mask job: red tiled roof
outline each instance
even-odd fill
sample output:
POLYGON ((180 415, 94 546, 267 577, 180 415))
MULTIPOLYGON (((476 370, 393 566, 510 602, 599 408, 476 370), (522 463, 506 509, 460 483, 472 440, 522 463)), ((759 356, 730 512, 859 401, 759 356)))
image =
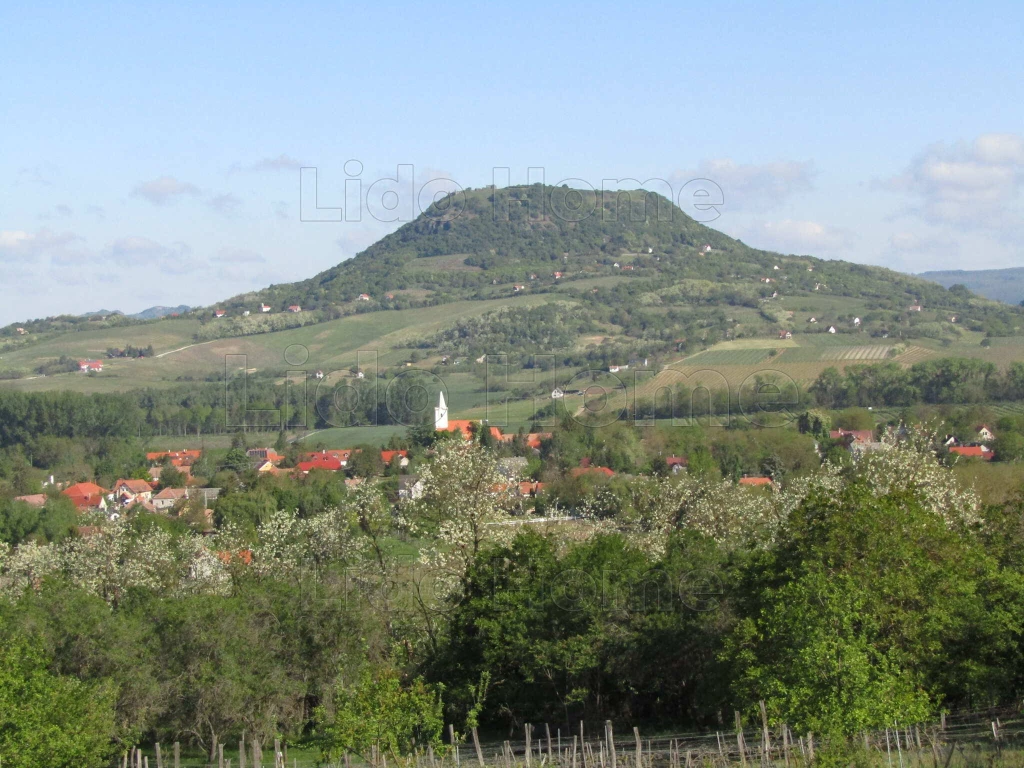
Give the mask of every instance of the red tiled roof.
POLYGON ((385 464, 390 465, 395 456, 399 456, 403 458, 407 458, 407 450, 382 450, 380 453, 381 459, 385 464))
POLYGON ((341 462, 347 462, 356 449, 334 449, 307 453, 302 457, 307 461, 313 461, 327 457, 336 459, 341 462))
POLYGON ((541 445, 542 440, 550 439, 552 437, 552 433, 529 433, 526 437, 526 442, 528 447, 534 449, 539 449, 541 445))
POLYGON ((296 467, 299 471, 306 473, 315 469, 330 471, 338 471, 342 469, 342 462, 338 459, 332 456, 320 456, 311 460, 298 463, 296 467))
POLYGON ((152 491, 152 487, 149 482, 144 480, 130 479, 119 479, 114 487, 115 491, 126 489, 132 493, 137 494, 144 493, 152 491))
POLYGON ((954 446, 949 448, 950 452, 961 456, 973 458, 981 458, 989 462, 994 456, 994 452, 982 446, 954 446))
POLYGON ((147 460, 151 462, 161 462, 165 458, 169 456, 173 464, 177 461, 192 463, 201 456, 201 450, 181 450, 179 451, 166 451, 150 452, 146 454, 147 460))
POLYGON ((94 483, 77 483, 65 489, 62 493, 72 500, 72 501, 78 509, 85 509, 99 506, 103 498, 107 491, 94 483))
POLYGON ((233 561, 238 561, 246 565, 252 564, 252 552, 248 549, 243 549, 233 553, 226 550, 218 551, 215 553, 218 559, 225 564, 229 564, 233 561))
POLYGON ((518 484, 519 496, 525 496, 535 495, 544 489, 544 483, 531 481, 523 481, 518 484))
POLYGON ((166 488, 153 497, 156 500, 177 500, 185 497, 187 493, 186 489, 174 488, 166 488))
POLYGON ((587 467, 579 467, 571 470, 571 474, 573 477, 577 477, 588 474, 594 474, 603 475, 606 477, 611 477, 615 475, 614 471, 606 467, 597 467, 589 466, 587 467))
POLYGON ((770 478, 757 476, 759 477, 744 477, 740 478, 739 483, 740 485, 751 486, 760 486, 771 485, 772 482, 770 478))
POLYGON ((449 420, 447 428, 437 431, 460 432, 464 439, 468 440, 472 438, 472 426, 475 422, 472 420, 449 420))
POLYGON ((853 442, 874 442, 874 430, 847 430, 839 429, 834 430, 829 433, 831 439, 838 440, 845 440, 849 439, 853 442))
POLYGON ((689 460, 685 457, 681 457, 671 456, 665 459, 667 467, 682 466, 687 466, 689 460))

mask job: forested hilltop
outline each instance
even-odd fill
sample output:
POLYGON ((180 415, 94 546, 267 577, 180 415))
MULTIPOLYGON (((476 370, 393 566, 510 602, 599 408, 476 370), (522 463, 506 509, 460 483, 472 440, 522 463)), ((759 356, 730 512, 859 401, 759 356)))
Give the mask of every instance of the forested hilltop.
POLYGON ((224 305, 239 308, 261 301, 280 308, 295 304, 310 309, 325 309, 357 300, 361 293, 368 295, 375 306, 406 306, 414 300, 402 291, 426 291, 435 302, 460 297, 485 298, 504 295, 517 283, 529 288, 548 287, 558 280, 622 273, 623 267, 635 277, 674 282, 697 280, 714 282, 723 291, 718 298, 727 299, 731 290, 743 296, 768 296, 781 285, 788 291, 817 291, 827 294, 890 300, 900 307, 915 303, 954 308, 961 305, 959 298, 931 282, 878 267, 802 257, 779 275, 780 254, 757 250, 696 221, 663 196, 644 190, 602 193, 541 185, 522 187, 472 189, 430 206, 423 214, 349 260, 311 278, 234 298, 224 305))

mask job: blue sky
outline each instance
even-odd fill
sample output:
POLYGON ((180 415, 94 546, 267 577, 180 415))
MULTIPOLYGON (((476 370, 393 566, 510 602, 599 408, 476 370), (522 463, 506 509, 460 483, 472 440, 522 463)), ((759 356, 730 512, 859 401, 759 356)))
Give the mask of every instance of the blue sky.
POLYGON ((397 225, 375 220, 312 223, 300 221, 300 166, 317 167, 320 205, 344 205, 345 162, 358 159, 364 190, 402 165, 413 165, 416 189, 436 178, 475 188, 491 182, 493 167, 509 167, 513 183, 524 182, 528 167, 543 167, 545 181, 661 178, 678 188, 691 177, 713 178, 727 201, 713 226, 756 246, 890 266, 905 270, 1022 266, 1024 156, 1024 58, 1020 44, 1024 3, 860 4, 845 10, 820 3, 420 3, 158 4, 6 3, 0 5, 0 322, 101 308, 135 311, 156 304, 204 305, 266 284, 302 279, 353 255, 397 225))

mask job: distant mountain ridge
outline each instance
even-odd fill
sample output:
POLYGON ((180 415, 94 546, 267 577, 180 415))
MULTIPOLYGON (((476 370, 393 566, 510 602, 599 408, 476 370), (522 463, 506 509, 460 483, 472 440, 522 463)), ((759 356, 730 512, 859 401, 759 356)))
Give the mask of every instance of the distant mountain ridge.
POLYGON ((953 270, 931 271, 920 273, 919 277, 935 282, 947 288, 957 284, 963 285, 973 292, 989 299, 1016 305, 1024 301, 1024 266, 1014 268, 979 270, 953 270))
POLYGON ((119 310, 107 310, 103 309, 91 312, 83 313, 82 317, 106 317, 114 315, 122 315, 132 319, 140 319, 144 320, 157 319, 174 314, 184 314, 190 312, 192 308, 187 305, 180 305, 176 307, 158 306, 151 307, 134 314, 126 314, 119 310))

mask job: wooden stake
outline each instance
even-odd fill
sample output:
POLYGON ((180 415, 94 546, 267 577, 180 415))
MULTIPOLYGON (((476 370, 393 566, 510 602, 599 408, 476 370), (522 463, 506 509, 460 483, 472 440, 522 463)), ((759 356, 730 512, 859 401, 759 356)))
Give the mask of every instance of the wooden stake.
POLYGON ((815 762, 815 757, 813 737, 813 732, 808 732, 807 737, 807 744, 808 758, 811 763, 815 762))
POLYGON ((484 758, 478 736, 477 728, 474 726, 472 729, 472 737, 479 764, 482 768, 485 764, 484 758))
POLYGON ((180 746, 179 742, 175 741, 173 745, 173 768, 180 768, 180 746))

